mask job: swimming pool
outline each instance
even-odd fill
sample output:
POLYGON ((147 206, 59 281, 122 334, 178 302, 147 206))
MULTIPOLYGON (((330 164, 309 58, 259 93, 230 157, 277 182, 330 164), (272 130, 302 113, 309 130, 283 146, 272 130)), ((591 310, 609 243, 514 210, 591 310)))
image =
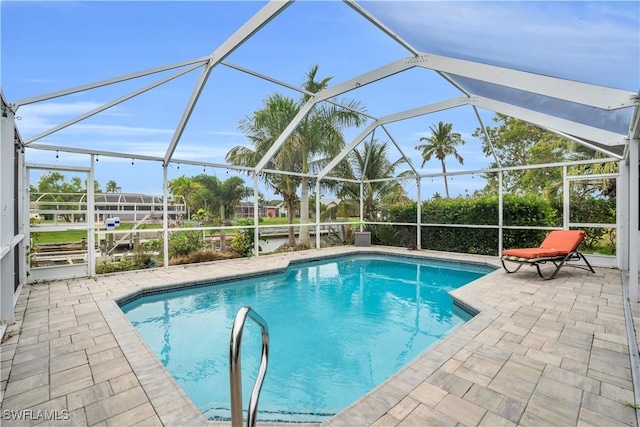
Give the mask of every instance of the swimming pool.
MULTIPOLYGON (((321 421, 341 410, 368 392, 441 338, 472 317, 454 305, 447 292, 492 271, 491 267, 409 258, 366 255, 336 258, 293 265, 282 273, 220 284, 145 296, 123 304, 121 308, 143 338, 206 417, 213 419, 226 419, 230 416, 228 366, 230 329, 239 307, 249 305, 270 323, 270 352, 269 367, 260 398, 259 421, 321 421)), ((260 329, 250 321, 245 328, 242 351, 243 389, 245 406, 259 365, 260 349, 260 329)))

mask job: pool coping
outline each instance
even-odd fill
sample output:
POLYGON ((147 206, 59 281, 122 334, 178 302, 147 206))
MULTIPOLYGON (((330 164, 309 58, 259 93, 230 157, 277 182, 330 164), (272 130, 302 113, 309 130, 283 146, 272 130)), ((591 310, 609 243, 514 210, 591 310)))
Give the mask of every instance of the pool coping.
MULTIPOLYGON (((240 274, 223 269, 196 280, 178 280, 170 284, 143 284, 97 301, 97 305, 108 324, 118 344, 151 404, 159 415, 167 413, 170 418, 160 416, 165 425, 229 425, 228 421, 210 421, 206 419, 135 329, 120 308, 119 303, 130 301, 147 293, 161 293, 183 288, 206 286, 213 281, 227 282, 257 276, 282 272, 293 264, 360 254, 388 255, 412 258, 456 262, 462 262, 499 268, 499 262, 496 257, 428 251, 411 251, 401 248, 377 247, 344 247, 332 252, 304 251, 260 256, 259 259, 268 258, 275 260, 270 266, 244 272, 240 274)), ((499 316, 499 311, 475 298, 469 291, 479 286, 496 274, 497 270, 449 293, 458 306, 477 314, 448 336, 426 349, 399 371, 324 423, 295 423, 296 426, 339 425, 371 424, 398 404, 407 395, 396 386, 399 381, 417 386, 438 369, 499 316)), ((226 260, 213 263, 218 267, 238 260, 226 260)), ((277 423, 259 423, 266 425, 277 425, 277 423)))

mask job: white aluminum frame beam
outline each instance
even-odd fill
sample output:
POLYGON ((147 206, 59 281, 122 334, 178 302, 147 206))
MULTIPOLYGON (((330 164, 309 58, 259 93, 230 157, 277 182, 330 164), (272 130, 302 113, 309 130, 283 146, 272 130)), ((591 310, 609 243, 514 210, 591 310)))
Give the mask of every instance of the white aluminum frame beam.
MULTIPOLYGON (((566 166, 581 165, 600 163, 619 162, 619 159, 613 158, 605 158, 601 159, 596 159, 572 161, 540 164, 535 164, 516 166, 512 166, 487 169, 482 169, 459 171, 448 171, 445 176, 453 176, 473 174, 477 174, 498 173, 502 171, 510 171, 525 170, 560 167, 566 166)), ((421 178, 431 178, 444 176, 442 172, 433 173, 420 175, 421 178)), ((589 177, 588 175, 584 177, 589 177)))
POLYGON ((567 181, 584 181, 597 180, 612 179, 616 179, 620 178, 620 173, 605 173, 601 174, 581 175, 567 175, 567 181))
POLYGON ((391 134, 386 128, 383 124, 381 127, 398 150, 416 176, 416 178, 419 174, 413 163, 410 158, 406 155, 400 146, 396 141, 391 134))
POLYGON ((95 188, 94 184, 95 176, 95 155, 90 155, 90 168, 87 175, 86 194, 86 214, 87 236, 87 252, 88 274, 91 278, 95 276, 96 259, 95 240, 95 233, 96 229, 95 224, 95 188))
POLYGON ((599 152, 608 156, 620 159, 620 160, 624 158, 624 154, 620 155, 608 150, 606 150, 601 147, 591 144, 584 140, 579 138, 574 137, 574 136, 558 130, 552 129, 545 127, 545 129, 556 134, 565 138, 576 142, 582 145, 595 151, 599 152))
POLYGON ((468 97, 460 97, 447 100, 421 107, 390 115, 383 117, 376 121, 371 123, 324 168, 318 174, 318 179, 322 179, 341 161, 371 132, 378 126, 389 123, 435 112, 457 107, 457 106, 469 104, 468 97))
POLYGON ((629 133, 630 138, 629 145, 629 182, 627 187, 628 191, 629 214, 628 233, 629 242, 625 249, 627 250, 629 272, 629 297, 631 301, 636 302, 640 301, 639 277, 640 269, 640 209, 637 200, 640 190, 639 186, 640 176, 640 105, 634 111, 629 133))
POLYGON ((260 173, 272 159, 303 118, 306 116, 313 107, 317 101, 315 101, 315 97, 312 97, 308 102, 304 104, 294 118, 285 129, 281 135, 280 135, 258 163, 255 168, 255 173, 260 173))
POLYGON ((318 102, 324 101, 352 90, 417 66, 415 65, 413 57, 406 57, 395 61, 376 69, 326 89, 316 94, 312 97, 303 105, 298 113, 281 134, 256 166, 255 170, 258 174, 273 157, 302 120, 314 106, 318 102))
MULTIPOLYGON (((163 162, 164 158, 156 156, 152 156, 139 154, 115 152, 102 150, 88 149, 64 146, 57 146, 46 144, 41 144, 35 143, 30 145, 26 148, 34 149, 72 153, 89 155, 93 154, 106 157, 122 158, 131 159, 163 162)), ((244 171, 253 171, 253 167, 248 167, 225 164, 179 159, 173 158, 170 163, 198 166, 203 166, 215 168, 239 170, 244 171)))
MULTIPOLYGON (((0 118, 0 213, 0 328, 0 332, 4 333, 4 328, 14 322, 14 300, 15 290, 14 285, 15 275, 19 272, 15 272, 15 258, 18 254, 18 243, 14 244, 17 234, 14 226, 16 201, 14 197, 15 173, 15 157, 19 155, 14 148, 15 140, 14 130, 15 126, 15 116, 13 111, 5 107, 6 104, 4 94, 0 92, 0 106, 5 117, 0 118)), ((22 211, 17 215, 25 215, 22 211)))
POLYGON ((169 70, 195 64, 202 65, 208 61, 210 57, 201 57, 195 59, 184 61, 169 65, 158 67, 113 78, 100 81, 46 94, 20 100, 10 104, 16 109, 23 105, 39 102, 84 91, 133 79, 169 70))
POLYGON ((168 164, 163 163, 163 195, 162 199, 163 213, 163 264, 165 271, 169 266, 169 237, 168 214, 168 200, 169 196, 168 179, 168 164))
POLYGON ((400 176, 383 178, 369 179, 363 179, 362 182, 365 183, 388 182, 393 181, 405 182, 403 181, 412 181, 416 179, 416 176, 412 176, 408 175, 406 176, 400 176))
POLYGON ((25 163, 25 167, 30 169, 43 170, 57 170, 71 172, 78 172, 87 173, 90 171, 90 167, 64 165, 50 164, 25 163))
POLYGON ((211 54, 205 67, 194 89, 181 118, 164 157, 164 163, 168 164, 171 159, 191 115, 208 79, 212 69, 251 37, 255 33, 273 19, 291 4, 291 1, 271 1, 248 20, 230 37, 211 54))
POLYGON ((630 202, 629 205, 629 242, 628 246, 629 266, 629 296, 631 301, 635 303, 640 301, 639 277, 640 237, 640 232, 639 228, 640 220, 640 216, 638 202, 638 194, 640 194, 639 184, 640 150, 640 139, 634 138, 630 141, 629 160, 630 170, 629 177, 630 183, 628 187, 629 191, 628 197, 630 202))
POLYGON ((472 106, 473 109, 477 119, 490 147, 493 158, 499 168, 502 166, 500 161, 495 151, 490 135, 487 133, 486 128, 482 119, 476 106, 472 106))
MULTIPOLYGON (((616 197, 616 221, 617 225, 616 244, 616 254, 618 262, 617 267, 621 270, 628 271, 629 267, 629 253, 628 249, 629 239, 629 224, 630 202, 629 197, 616 197)), ((619 171, 620 175, 616 182, 616 194, 629 195, 629 178, 630 168, 624 159, 619 162, 619 171)))
MULTIPOLYGON (((365 177, 365 172, 367 169, 368 164, 371 153, 370 149, 366 157, 364 165, 361 172, 360 181, 364 181, 365 177)), ((373 143, 375 136, 375 127, 371 133, 371 145, 373 145, 373 143)))
POLYGON ((622 145, 626 144, 626 136, 594 127, 553 116, 483 97, 473 96, 473 104, 485 109, 518 118, 547 129, 553 129, 557 131, 564 132, 582 138, 598 142, 607 145, 622 145))
POLYGON ((330 161, 328 165, 320 171, 317 175, 317 179, 320 180, 324 179, 327 174, 339 163, 358 145, 378 126, 378 122, 376 121, 367 126, 362 132, 353 139, 351 143, 346 146, 334 159, 330 161))
MULTIPOLYGON (((227 61, 221 61, 220 64, 236 70, 270 82, 300 93, 303 93, 310 96, 313 96, 317 94, 296 86, 271 77, 246 68, 235 64, 230 63, 227 61)), ((356 112, 375 121, 378 118, 367 113, 364 113, 356 109, 333 100, 327 100, 325 101, 344 109, 356 112)))
POLYGON ((450 109, 469 104, 473 99, 462 95, 461 97, 453 98, 426 105, 381 117, 378 122, 379 125, 391 123, 416 117, 450 109))
POLYGON ((105 104, 75 118, 69 120, 57 126, 28 139, 23 144, 27 145, 63 129, 69 126, 79 122, 132 98, 190 72, 202 66, 200 63, 182 70, 165 78, 155 82, 105 104))
POLYGON ((584 83, 522 71, 437 55, 422 53, 415 59, 416 65, 424 68, 469 78, 511 88, 607 110, 612 110, 636 106, 637 101, 635 92, 584 83))
POLYGON ((420 52, 385 25, 375 17, 359 5, 353 0, 344 0, 342 1, 363 17, 370 22, 380 30, 413 54, 417 56, 420 52))
POLYGON ((478 107, 516 117, 556 132, 566 133, 611 145, 623 144, 625 140, 623 135, 595 128, 589 126, 526 109, 486 98, 476 96, 472 97, 463 96, 385 116, 370 124, 337 156, 318 174, 318 178, 322 179, 352 150, 371 132, 378 126, 393 122, 407 119, 465 105, 472 105, 474 110, 478 107))
MULTIPOLYGON (((362 7, 352 0, 342 0, 345 3, 384 33, 403 47, 412 53, 416 57, 422 53, 419 50, 415 49, 412 45, 403 39, 362 7)), ((466 95, 470 97, 470 93, 466 90, 446 73, 435 70, 442 78, 466 95)))

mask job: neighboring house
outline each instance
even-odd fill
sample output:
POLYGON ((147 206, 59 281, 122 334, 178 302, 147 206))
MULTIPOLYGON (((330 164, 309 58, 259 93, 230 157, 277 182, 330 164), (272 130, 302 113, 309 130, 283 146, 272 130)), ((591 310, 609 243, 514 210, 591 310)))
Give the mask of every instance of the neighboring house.
MULTIPOLYGON (((162 218, 162 197, 143 194, 125 193, 95 193, 95 222, 103 222, 110 217, 118 217, 123 221, 138 221, 148 215, 162 218)), ((55 199, 56 194, 48 193, 34 193, 38 199, 29 203, 31 219, 39 219, 45 216, 55 216, 70 215, 73 220, 83 220, 87 210, 86 194, 80 194, 66 195, 68 200, 72 200, 75 195, 75 201, 59 201, 55 199)), ((169 218, 176 219, 186 212, 186 207, 181 197, 178 202, 169 201, 168 208, 169 218)))
MULTIPOLYGON (((108 217, 119 217, 121 221, 138 221, 148 216, 157 219, 163 219, 163 202, 162 197, 135 193, 95 193, 95 219, 96 223, 103 223, 108 217)), ((61 220, 64 214, 73 222, 78 221, 84 221, 87 207, 86 202, 86 194, 75 194, 33 193, 36 199, 30 202, 30 219, 37 219, 54 219, 61 220)), ((170 199, 168 205, 168 214, 170 219, 177 219, 185 215, 186 207, 181 197, 176 200, 170 199)))
MULTIPOLYGON (((239 206, 236 207, 234 212, 235 218, 254 218, 254 202, 241 202, 239 206)), ((280 216, 280 211, 279 206, 258 205, 258 216, 261 218, 274 218, 280 216)))
POLYGON ((327 199, 321 198, 320 200, 321 206, 324 206, 324 209, 328 209, 335 208, 340 202, 339 200, 335 199, 327 199))
MULTIPOLYGON (((330 199, 320 198, 321 207, 321 211, 328 209, 335 208, 340 202, 340 200, 334 199, 330 199)), ((282 202, 276 206, 279 210, 280 217, 287 217, 287 213, 288 211, 285 203, 282 202)), ((309 214, 310 212, 310 218, 315 218, 315 206, 310 206, 309 214)), ((296 212, 296 215, 300 213, 296 212)))
MULTIPOLYGON (((149 215, 150 217, 163 218, 163 198, 159 196, 131 193, 97 193, 95 196, 95 210, 97 222, 103 222, 106 218, 118 216, 123 221, 138 221, 149 215)), ((177 219, 186 214, 186 206, 182 197, 175 199, 171 198, 168 202, 168 215, 170 219, 177 219)))
POLYGON ((279 213, 279 217, 287 217, 287 214, 288 210, 286 205, 283 201, 276 206, 276 209, 277 207, 279 213))

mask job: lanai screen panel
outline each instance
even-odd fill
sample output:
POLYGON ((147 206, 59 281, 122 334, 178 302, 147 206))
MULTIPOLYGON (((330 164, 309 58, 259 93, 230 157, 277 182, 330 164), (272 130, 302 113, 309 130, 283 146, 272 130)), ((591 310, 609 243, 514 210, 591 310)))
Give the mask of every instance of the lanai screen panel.
POLYGON ((633 112, 633 108, 628 108, 612 110, 605 110, 542 95, 464 77, 451 75, 455 81, 472 94, 511 104, 512 105, 533 110, 546 114, 619 134, 623 137, 627 135, 633 112))
POLYGON ((640 3, 599 1, 587 2, 486 1, 434 2, 414 1, 392 2, 364 2, 358 3, 415 48, 423 52, 441 55, 599 85, 637 91, 640 86, 640 76, 638 72, 640 61, 640 3))

